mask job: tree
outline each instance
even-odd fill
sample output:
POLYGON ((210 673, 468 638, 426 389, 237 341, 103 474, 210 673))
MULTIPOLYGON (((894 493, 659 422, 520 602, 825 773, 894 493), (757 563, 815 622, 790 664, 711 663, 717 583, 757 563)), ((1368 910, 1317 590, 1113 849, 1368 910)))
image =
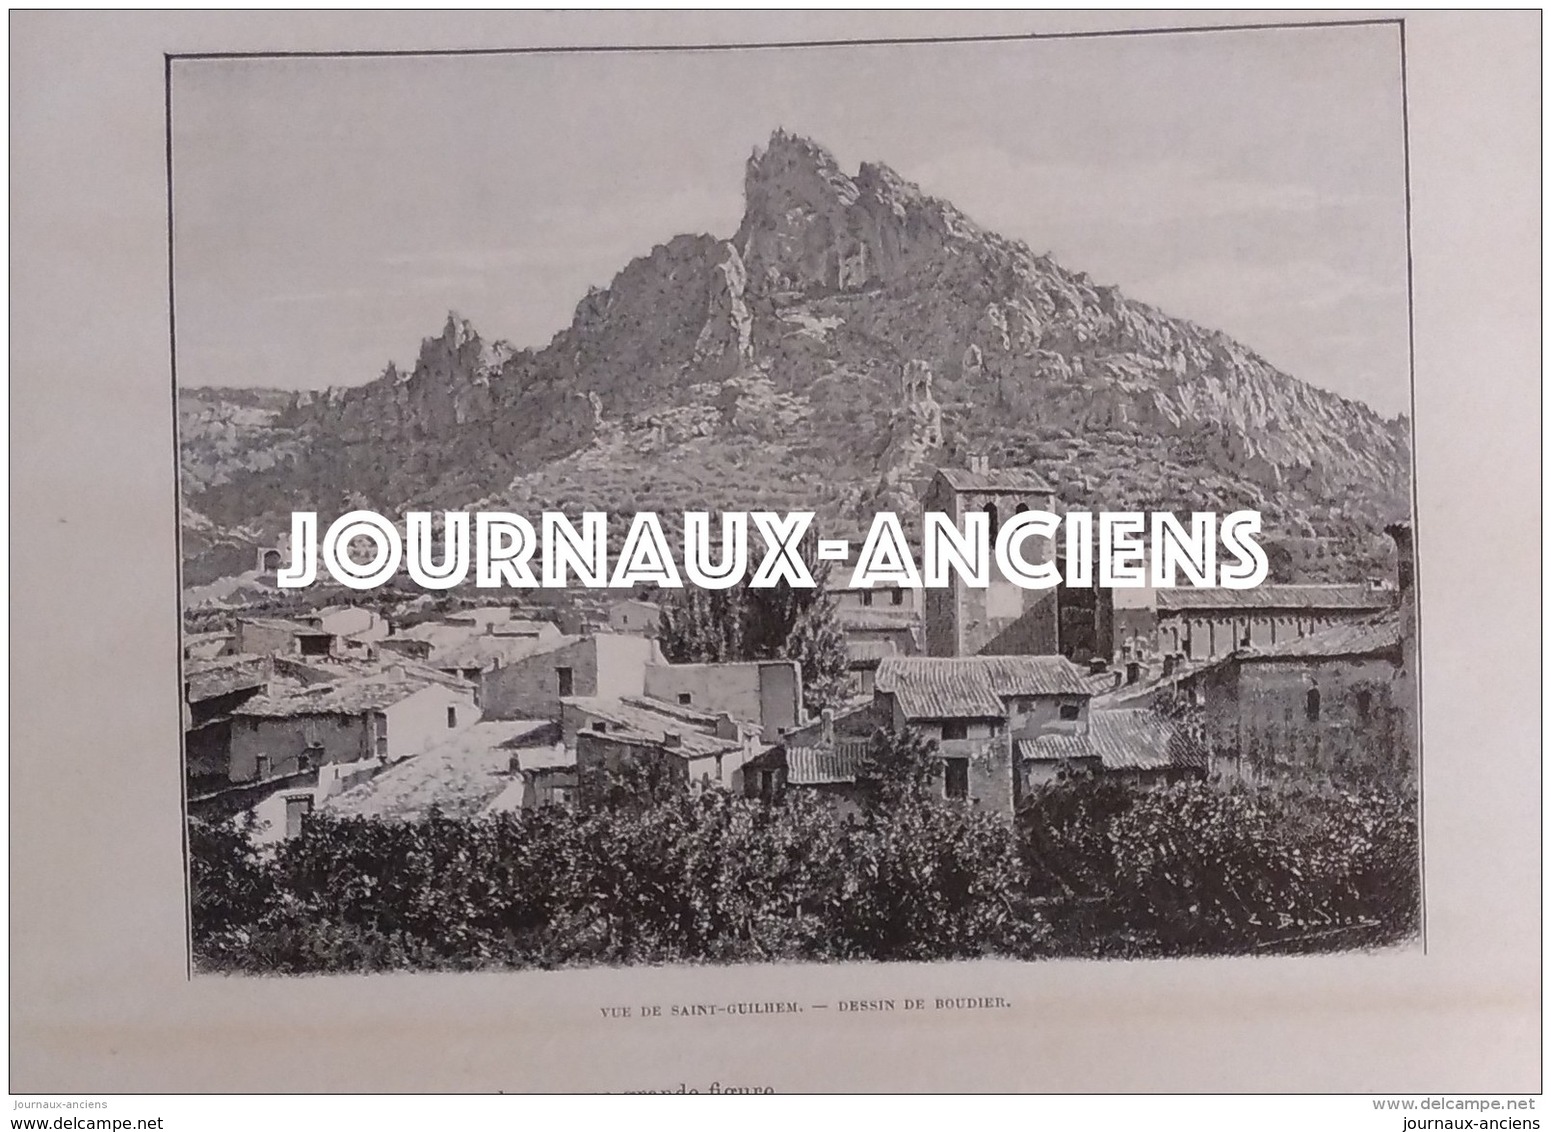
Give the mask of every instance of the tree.
POLYGON ((941 774, 941 762, 937 755, 937 743, 912 730, 900 733, 880 728, 873 733, 857 772, 857 779, 869 808, 886 807, 924 800, 941 774))
POLYGON ((256 820, 251 813, 219 821, 192 816, 187 820, 190 869, 191 919, 196 952, 202 961, 218 963, 231 952, 240 952, 249 941, 251 929, 270 908, 276 896, 274 883, 252 839, 256 820))
POLYGON ((844 700, 848 661, 833 599, 828 587, 830 564, 818 561, 807 543, 802 552, 817 585, 809 589, 785 585, 755 588, 747 583, 723 591, 688 587, 669 594, 660 614, 659 646, 670 661, 678 663, 713 663, 778 659, 797 660, 802 673, 804 707, 811 716, 844 700))

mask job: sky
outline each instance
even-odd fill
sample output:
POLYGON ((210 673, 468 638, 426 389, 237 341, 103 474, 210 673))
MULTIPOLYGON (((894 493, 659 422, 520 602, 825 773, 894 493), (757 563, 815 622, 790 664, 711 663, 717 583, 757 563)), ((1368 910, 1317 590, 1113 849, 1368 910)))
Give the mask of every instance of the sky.
POLYGON ((979 222, 1141 301, 1232 335, 1290 374, 1393 415, 1409 406, 1404 160, 1398 34, 1393 26, 1283 29, 995 43, 883 45, 719 51, 370 58, 178 60, 173 73, 174 235, 179 383, 317 388, 371 381, 389 360, 412 363, 422 337, 438 333, 450 309, 468 317, 484 337, 540 347, 568 324, 589 286, 605 286, 627 262, 682 232, 732 236, 741 218, 744 162, 777 126, 818 140, 851 173, 861 161, 881 161, 979 222))

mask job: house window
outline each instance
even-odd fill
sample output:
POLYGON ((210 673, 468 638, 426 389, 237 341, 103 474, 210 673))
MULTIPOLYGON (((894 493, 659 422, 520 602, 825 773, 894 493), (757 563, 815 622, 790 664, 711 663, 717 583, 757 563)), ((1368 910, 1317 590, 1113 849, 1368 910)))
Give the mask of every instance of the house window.
POLYGON ((458 722, 456 706, 449 705, 446 710, 447 716, 447 724, 448 728, 455 728, 458 722))
POLYGON ((684 693, 679 693, 677 698, 680 705, 689 705, 692 701, 692 694, 686 692, 684 693))
POLYGON ((260 754, 256 756, 255 777, 260 780, 266 779, 271 776, 272 766, 270 757, 266 754, 260 754))
POLYGON ((1065 703, 1060 705, 1059 712, 1059 718, 1063 721, 1076 721, 1080 719, 1081 709, 1081 705, 1065 703))
POLYGON ((1366 723, 1369 719, 1372 708, 1372 693, 1365 689, 1357 692, 1355 699, 1357 716, 1360 721, 1366 723))
POLYGON ((967 739, 967 723, 963 721, 947 721, 942 724, 942 740, 962 740, 967 739))
POLYGON ((872 606, 874 602, 874 593, 870 590, 863 590, 861 593, 861 604, 864 606, 872 606))
POLYGON ((1308 722, 1318 722, 1320 718, 1321 698, 1318 687, 1307 690, 1305 701, 1305 717, 1308 722))
POLYGON ((301 832, 304 818, 312 812, 313 804, 312 798, 306 795, 286 798, 286 834, 287 838, 296 836, 301 832))
POLYGON ((591 725, 591 730, 598 733, 606 733, 608 728, 607 722, 602 720, 596 720, 591 725))
POLYGON ((985 510, 988 516, 989 538, 994 545, 999 529, 999 524, 998 511, 994 503, 987 503, 985 510))
POLYGON ((298 756, 298 772, 310 771, 318 767, 323 761, 324 749, 321 744, 312 743, 298 756))
POLYGON ((556 672, 558 687, 560 696, 567 697, 574 695, 574 673, 571 667, 556 667, 556 672))
POLYGON ((894 606, 902 606, 904 602, 904 591, 897 588, 890 591, 890 603, 894 606))
POLYGON ((951 799, 964 799, 968 797, 968 770, 969 760, 965 758, 949 758, 944 760, 945 767, 944 790, 945 797, 951 799))
POLYGON ((375 718, 376 746, 376 754, 380 757, 385 757, 388 753, 388 720, 386 714, 377 714, 375 718))

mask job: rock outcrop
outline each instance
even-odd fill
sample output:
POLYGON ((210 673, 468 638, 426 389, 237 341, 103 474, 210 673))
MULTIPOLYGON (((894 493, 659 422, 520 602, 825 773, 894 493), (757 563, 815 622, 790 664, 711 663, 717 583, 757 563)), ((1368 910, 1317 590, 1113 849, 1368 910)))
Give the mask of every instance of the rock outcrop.
POLYGON ((934 461, 944 442, 942 410, 933 393, 934 376, 930 367, 920 360, 912 360, 903 367, 900 377, 900 402, 891 419, 885 445, 879 459, 879 479, 868 504, 875 511, 890 510, 908 518, 913 516, 919 491, 935 466, 934 461))
POLYGON ((340 499, 365 496, 384 510, 494 498, 521 479, 524 500, 561 492, 572 503, 587 486, 568 471, 584 455, 600 496, 613 489, 598 470, 618 463, 621 483, 675 486, 668 507, 689 495, 683 478, 696 470, 733 501, 746 475, 751 495, 802 470, 848 507, 904 499, 921 474, 961 439, 1020 462, 1044 463, 1071 505, 1133 507, 1154 498, 1261 507, 1289 529, 1349 524, 1409 498, 1409 424, 1296 380, 1226 335, 1171 317, 990 231, 880 164, 862 164, 853 177, 813 141, 778 131, 746 164, 744 216, 732 238, 681 234, 650 250, 579 301, 573 321, 541 349, 518 349, 482 334, 454 313, 409 368, 390 364, 375 381, 288 400, 262 429, 240 434, 204 418, 196 506, 218 524, 239 525, 305 503, 326 511, 340 499), (636 438, 616 450, 604 441, 616 432, 636 438))

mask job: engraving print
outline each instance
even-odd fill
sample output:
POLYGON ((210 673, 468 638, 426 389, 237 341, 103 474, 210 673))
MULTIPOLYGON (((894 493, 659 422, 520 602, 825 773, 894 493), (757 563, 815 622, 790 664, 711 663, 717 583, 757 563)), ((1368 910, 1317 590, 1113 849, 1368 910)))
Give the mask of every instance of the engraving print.
POLYGON ((547 968, 589 965, 1265 955, 1415 946, 1422 932, 1416 561, 1413 541, 1407 225, 1401 46, 1394 24, 1141 35, 618 52, 176 58, 169 65, 171 234, 182 583, 184 766, 193 970, 246 974, 547 968), (330 521, 353 510, 432 513, 440 537, 447 512, 603 514, 616 553, 634 517, 814 512, 801 552, 818 586, 700 588, 417 585, 403 571, 379 588, 282 587, 294 511, 330 521), (1059 585, 852 586, 850 569, 874 515, 893 511, 915 546, 925 512, 983 516, 991 534, 1027 512, 1257 512, 1270 575, 1255 588, 1059 585))

